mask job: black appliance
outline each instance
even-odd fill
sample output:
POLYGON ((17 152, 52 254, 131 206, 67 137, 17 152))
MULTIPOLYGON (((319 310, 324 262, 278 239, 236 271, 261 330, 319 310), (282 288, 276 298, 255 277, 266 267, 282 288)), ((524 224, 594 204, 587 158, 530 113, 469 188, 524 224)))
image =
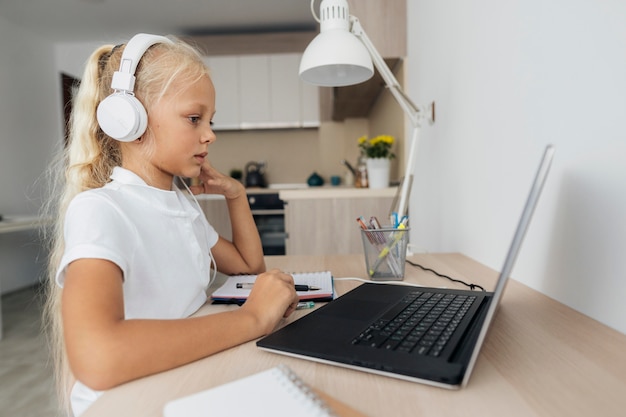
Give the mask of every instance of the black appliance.
POLYGON ((286 237, 284 217, 284 202, 279 199, 278 193, 248 193, 248 200, 254 220, 258 230, 265 255, 285 255, 285 241, 286 237))
POLYGON ((264 171, 265 164, 251 161, 246 164, 245 169, 245 187, 266 187, 267 185, 265 180, 264 171))

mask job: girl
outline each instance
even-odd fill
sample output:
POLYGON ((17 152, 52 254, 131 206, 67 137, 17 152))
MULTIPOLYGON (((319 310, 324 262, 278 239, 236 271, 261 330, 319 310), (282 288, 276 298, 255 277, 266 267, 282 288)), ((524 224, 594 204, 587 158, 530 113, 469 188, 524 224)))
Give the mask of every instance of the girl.
POLYGON ((266 272, 260 240, 248 205, 245 190, 240 183, 216 171, 206 159, 209 145, 216 140, 211 124, 215 109, 215 92, 207 69, 197 51, 182 42, 151 35, 138 35, 125 46, 104 46, 96 50, 89 59, 72 110, 69 144, 65 152, 62 191, 55 203, 58 219, 52 239, 46 317, 52 331, 60 399, 69 404, 77 417, 105 390, 128 381, 176 367, 259 337, 272 331, 281 319, 294 311, 298 301, 292 277, 277 270, 266 272), (240 309, 199 317, 189 317, 205 302, 211 265, 225 274, 260 274, 247 302, 240 309), (232 225, 232 242, 218 236, 195 203, 173 184, 176 176, 200 179, 201 185, 190 188, 193 193, 223 194, 226 198, 232 225), (110 109, 99 105, 121 81, 127 85, 125 94, 135 97, 147 112, 147 128, 136 137, 118 137, 115 128, 106 125, 127 117, 125 105, 115 101, 110 109), (133 68, 120 75, 128 60, 133 68))

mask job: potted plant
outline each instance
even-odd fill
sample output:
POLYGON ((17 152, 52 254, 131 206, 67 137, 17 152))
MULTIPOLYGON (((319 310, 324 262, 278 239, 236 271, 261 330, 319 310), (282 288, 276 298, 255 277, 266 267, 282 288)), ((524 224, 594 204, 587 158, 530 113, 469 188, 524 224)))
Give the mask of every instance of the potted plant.
POLYGON ((358 145, 362 154, 366 159, 368 175, 368 180, 369 188, 385 188, 389 186, 390 172, 390 160, 396 157, 392 150, 395 140, 393 136, 387 135, 380 135, 369 139, 365 136, 358 138, 358 145))

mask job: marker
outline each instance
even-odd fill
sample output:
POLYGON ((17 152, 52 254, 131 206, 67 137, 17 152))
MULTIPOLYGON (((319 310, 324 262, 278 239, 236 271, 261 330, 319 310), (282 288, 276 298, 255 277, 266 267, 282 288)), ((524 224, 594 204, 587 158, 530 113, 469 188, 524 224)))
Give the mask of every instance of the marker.
POLYGON ((299 302, 295 310, 310 309, 315 307, 315 303, 312 301, 308 301, 306 302, 299 302))
MULTIPOLYGON (((320 288, 307 285, 295 285, 295 290, 298 291, 315 291, 320 290, 320 288)), ((237 283, 235 288, 242 289, 252 289, 254 283, 237 283)))
POLYGON ((394 228, 398 228, 399 224, 398 212, 392 212, 391 217, 390 215, 390 220, 393 227, 394 228))

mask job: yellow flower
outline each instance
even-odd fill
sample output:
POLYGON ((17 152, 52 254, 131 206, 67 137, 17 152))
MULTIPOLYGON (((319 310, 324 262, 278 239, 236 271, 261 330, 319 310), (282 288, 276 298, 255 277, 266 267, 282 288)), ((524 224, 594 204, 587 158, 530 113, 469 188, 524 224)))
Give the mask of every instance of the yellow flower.
POLYGON ((391 152, 391 148, 395 140, 391 135, 380 135, 370 139, 365 136, 360 137, 358 140, 358 145, 361 150, 361 152, 369 158, 388 158, 390 159, 395 158, 395 154, 391 152))

